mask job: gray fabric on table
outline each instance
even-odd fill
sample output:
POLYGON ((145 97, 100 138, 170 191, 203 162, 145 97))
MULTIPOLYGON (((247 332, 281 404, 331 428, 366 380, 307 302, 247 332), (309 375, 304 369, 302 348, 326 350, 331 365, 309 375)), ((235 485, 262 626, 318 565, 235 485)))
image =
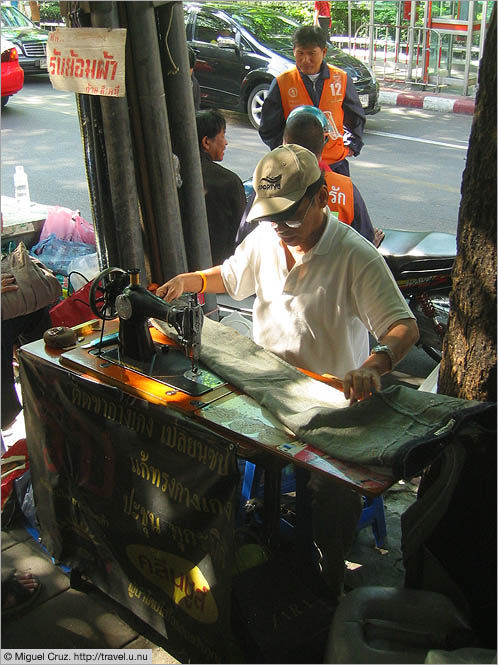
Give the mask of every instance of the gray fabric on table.
MULTIPOLYGON (((363 465, 387 468, 394 477, 410 478, 417 474, 441 452, 460 426, 463 419, 479 413, 490 404, 419 391, 401 386, 392 386, 350 407, 338 391, 308 376, 231 328, 206 318, 203 327, 200 359, 210 370, 253 398, 272 413, 301 440, 338 459, 363 465)), ((158 328, 173 336, 167 325, 159 321, 153 321, 158 328)))

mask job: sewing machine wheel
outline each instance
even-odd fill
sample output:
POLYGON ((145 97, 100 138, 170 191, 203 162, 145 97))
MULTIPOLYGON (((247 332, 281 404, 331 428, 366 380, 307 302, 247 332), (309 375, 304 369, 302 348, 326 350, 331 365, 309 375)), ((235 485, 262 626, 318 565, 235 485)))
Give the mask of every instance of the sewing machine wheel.
POLYGON ((98 317, 104 320, 111 320, 117 317, 117 311, 115 307, 115 301, 117 297, 129 283, 129 277, 128 273, 120 268, 110 267, 100 273, 94 280, 89 293, 89 304, 93 313, 98 317))

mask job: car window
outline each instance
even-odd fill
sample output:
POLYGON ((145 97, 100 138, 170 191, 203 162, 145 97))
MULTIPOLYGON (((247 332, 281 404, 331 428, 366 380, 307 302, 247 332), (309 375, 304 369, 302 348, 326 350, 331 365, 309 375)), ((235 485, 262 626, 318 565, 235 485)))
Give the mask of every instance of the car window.
POLYGON ((232 18, 248 30, 263 44, 271 48, 286 47, 299 25, 299 24, 284 16, 269 12, 259 11, 239 13, 235 10, 232 18))
POLYGON ((2 27, 33 27, 33 23, 25 16, 22 13, 11 6, 2 6, 1 11, 1 23, 2 27))
POLYGON ((217 44, 217 39, 223 37, 235 39, 235 33, 229 23, 218 17, 207 14, 199 13, 197 16, 194 34, 194 40, 206 43, 217 44))
POLYGON ((240 46, 241 50, 248 52, 254 52, 254 50, 251 44, 247 42, 244 38, 245 37, 241 37, 240 42, 240 46))

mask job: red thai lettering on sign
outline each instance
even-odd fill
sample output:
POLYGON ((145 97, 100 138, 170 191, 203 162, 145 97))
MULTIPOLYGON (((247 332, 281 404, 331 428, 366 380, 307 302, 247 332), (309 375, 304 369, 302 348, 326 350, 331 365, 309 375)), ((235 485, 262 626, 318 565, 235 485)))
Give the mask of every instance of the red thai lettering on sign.
MULTIPOLYGON (((103 60, 99 59, 85 59, 81 58, 71 49, 69 55, 63 56, 61 51, 54 49, 54 53, 49 59, 49 72, 51 76, 57 75, 69 78, 79 78, 108 80, 113 81, 116 76, 118 62, 112 59, 103 60)), ((112 58, 112 56, 107 55, 106 58, 112 58)))

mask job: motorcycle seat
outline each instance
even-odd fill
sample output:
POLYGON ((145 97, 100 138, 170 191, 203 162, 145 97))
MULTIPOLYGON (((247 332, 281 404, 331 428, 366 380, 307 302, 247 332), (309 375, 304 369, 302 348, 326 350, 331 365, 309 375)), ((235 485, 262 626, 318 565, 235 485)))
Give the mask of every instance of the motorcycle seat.
POLYGON ((452 234, 427 231, 409 231, 393 229, 384 229, 385 237, 378 250, 384 257, 395 277, 395 278, 425 276, 438 274, 443 275, 451 273, 456 253, 456 236, 452 234))

